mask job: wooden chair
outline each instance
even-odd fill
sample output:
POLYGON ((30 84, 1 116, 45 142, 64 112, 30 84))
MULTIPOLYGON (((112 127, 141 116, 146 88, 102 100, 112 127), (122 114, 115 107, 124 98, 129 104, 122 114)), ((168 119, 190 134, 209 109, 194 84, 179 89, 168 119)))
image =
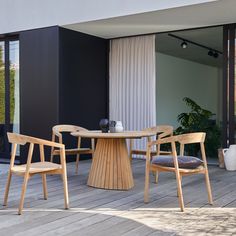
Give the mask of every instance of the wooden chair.
POLYGON ((47 191, 46 174, 60 174, 62 177, 64 189, 64 199, 65 209, 69 208, 68 188, 67 181, 67 176, 65 156, 65 148, 63 144, 61 144, 41 139, 29 136, 19 134, 11 133, 7 133, 9 142, 12 143, 12 151, 10 165, 6 187, 4 199, 4 205, 7 205, 9 191, 11 180, 12 175, 15 174, 24 177, 22 188, 21 197, 18 212, 19 216, 22 212, 24 202, 24 198, 27 186, 28 180, 34 175, 39 173, 42 177, 44 197, 45 201, 47 198, 47 191), (24 145, 29 142, 29 149, 28 154, 27 163, 23 165, 14 165, 15 158, 17 149, 17 145, 24 145), (57 164, 45 161, 44 146, 55 147, 59 149, 60 153, 60 158, 61 164, 57 164), (31 163, 34 147, 34 145, 39 145, 40 155, 40 162, 31 163))
MULTIPOLYGON (((57 137, 60 143, 62 144, 63 142, 63 133, 69 133, 82 131, 86 131, 87 129, 78 126, 70 125, 57 125, 52 128, 52 140, 54 143, 57 137)), ((91 148, 81 148, 81 137, 78 137, 77 148, 69 149, 65 149, 66 156, 67 155, 76 155, 76 174, 78 173, 78 169, 80 154, 92 154, 93 156, 94 150, 94 139, 91 139, 91 148)), ((56 147, 52 147, 51 152, 51 162, 53 162, 53 159, 55 155, 60 155, 60 150, 54 148, 56 147)))
POLYGON ((210 204, 213 204, 211 189, 208 172, 207 163, 204 145, 205 138, 206 134, 200 132, 198 133, 192 133, 175 136, 165 138, 157 140, 158 141, 149 142, 148 145, 146 163, 145 189, 144 196, 144 201, 147 203, 149 200, 149 175, 150 171, 167 172, 174 172, 176 176, 177 186, 177 190, 181 211, 184 211, 184 204, 181 184, 182 180, 182 176, 185 176, 193 174, 204 174, 207 188, 208 196, 208 200, 210 204), (172 152, 172 156, 158 156, 151 161, 151 148, 155 145, 165 144, 163 143, 171 143, 172 152), (199 142, 201 152, 202 160, 195 157, 189 156, 184 156, 184 151, 185 145, 190 144, 195 144, 199 142), (177 157, 176 146, 177 141, 180 145, 180 155, 177 157))
MULTIPOLYGON (((144 129, 144 131, 154 131, 156 134, 156 140, 158 140, 168 136, 172 136, 173 134, 173 130, 174 130, 173 126, 165 125, 160 125, 158 126, 152 127, 144 129)), ((135 155, 141 155, 146 156, 146 154, 147 150, 141 150, 133 149, 133 141, 131 138, 130 143, 130 160, 132 163, 132 156, 135 155)), ((162 155, 168 155, 172 153, 168 151, 159 150, 161 145, 156 145, 156 149, 155 150, 151 150, 150 154, 152 160, 153 156, 162 155)), ((154 172, 155 177, 155 181, 157 184, 158 180, 158 173, 156 172, 154 172)), ((148 142, 151 142, 151 137, 148 137, 148 142)))
MULTIPOLYGON (((144 131, 154 131, 156 134, 156 140, 158 140, 168 136, 172 136, 173 134, 173 126, 165 125, 160 125, 158 126, 152 127, 144 129, 144 131)), ((132 156, 135 155, 142 155, 146 156, 146 154, 147 150, 141 150, 133 149, 133 141, 131 138, 130 143, 130 159, 132 162, 132 156)), ((158 155, 167 155, 171 153, 167 151, 161 151, 160 149, 160 145, 156 145, 156 150, 152 150, 150 153, 151 157, 158 155)), ((148 142, 152 141, 151 140, 151 137, 148 137, 148 142)))

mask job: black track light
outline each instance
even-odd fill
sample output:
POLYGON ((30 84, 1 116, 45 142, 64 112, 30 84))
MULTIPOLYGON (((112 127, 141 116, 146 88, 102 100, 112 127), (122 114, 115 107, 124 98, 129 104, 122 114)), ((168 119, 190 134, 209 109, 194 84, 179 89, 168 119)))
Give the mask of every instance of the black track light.
POLYGON ((218 58, 219 54, 216 52, 214 52, 213 56, 214 58, 218 58))
POLYGON ((175 38, 179 40, 181 40, 182 44, 181 42, 181 46, 184 50, 185 49, 190 45, 190 46, 193 45, 206 49, 208 51, 208 55, 216 59, 217 58, 224 53, 221 53, 223 52, 217 50, 204 45, 181 37, 173 34, 168 34, 168 36, 175 38))
POLYGON ((209 50, 208 53, 209 56, 214 56, 214 52, 211 50, 209 50))
POLYGON ((181 46, 184 50, 185 49, 187 48, 187 44, 184 40, 181 44, 181 46))
POLYGON ((219 53, 215 51, 211 50, 209 50, 208 53, 208 55, 212 57, 217 58, 219 57, 219 53))

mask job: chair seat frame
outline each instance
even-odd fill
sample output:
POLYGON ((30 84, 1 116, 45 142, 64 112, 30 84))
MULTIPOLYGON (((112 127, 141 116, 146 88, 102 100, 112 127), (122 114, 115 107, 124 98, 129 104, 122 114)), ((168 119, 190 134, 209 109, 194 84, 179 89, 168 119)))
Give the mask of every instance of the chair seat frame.
POLYGON ((213 204, 212 192, 210 183, 208 170, 205 150, 204 143, 206 134, 202 132, 198 132, 196 133, 192 133, 179 135, 165 138, 154 141, 148 143, 148 146, 146 154, 146 168, 145 181, 144 198, 144 202, 147 203, 149 202, 149 179, 150 171, 155 171, 156 173, 163 172, 171 172, 175 173, 176 177, 177 187, 177 194, 179 199, 179 203, 181 211, 184 211, 184 203, 182 189, 182 176, 186 176, 194 174, 205 174, 205 180, 207 189, 208 197, 209 204, 213 204), (185 145, 198 143, 200 144, 200 148, 203 164, 195 169, 191 169, 179 168, 178 159, 176 148, 176 142, 180 143, 180 156, 184 156, 184 151, 185 145), (153 164, 151 162, 151 150, 154 145, 159 145, 166 143, 171 143, 172 154, 174 165, 174 167, 169 167, 153 164))
POLYGON ((12 149, 10 165, 9 169, 7 182, 5 192, 3 205, 7 206, 9 192, 11 180, 13 174, 20 176, 24 178, 21 195, 20 202, 18 210, 18 214, 21 215, 23 209, 25 194, 26 190, 28 181, 33 175, 40 174, 42 177, 43 188, 44 198, 46 200, 48 196, 46 179, 46 175, 49 174, 49 175, 58 174, 62 176, 64 191, 64 199, 65 209, 69 209, 69 198, 68 193, 67 174, 65 156, 65 148, 64 144, 62 144, 46 140, 14 133, 7 133, 9 142, 12 143, 12 149), (19 165, 15 166, 14 163, 18 144, 19 145, 25 145, 26 143, 30 143, 28 152, 27 163, 23 165, 19 165), (56 164, 49 162, 45 162, 44 146, 54 147, 60 149, 60 164, 56 164), (32 158, 35 145, 39 145, 40 158, 40 162, 32 163, 32 158))

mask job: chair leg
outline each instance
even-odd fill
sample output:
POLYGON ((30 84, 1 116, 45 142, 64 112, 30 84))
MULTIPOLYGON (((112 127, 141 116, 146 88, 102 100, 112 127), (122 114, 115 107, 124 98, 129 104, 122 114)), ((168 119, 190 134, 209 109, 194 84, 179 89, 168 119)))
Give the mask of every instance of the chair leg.
POLYGON ((24 179, 24 181, 22 187, 21 197, 19 206, 18 213, 20 216, 22 213, 22 211, 24 203, 24 199, 26 190, 29 177, 29 174, 25 174, 24 179))
MULTIPOLYGON (((180 173, 180 177, 181 185, 182 187, 182 175, 180 173)), ((179 193, 177 188, 177 195, 175 196, 179 197, 179 193)))
POLYGON ((147 203, 149 202, 149 183, 150 185, 149 181, 150 175, 149 171, 146 171, 145 178, 145 182, 144 197, 144 202, 147 203))
POLYGON ((77 154, 76 159, 76 168, 75 173, 78 174, 78 168, 79 164, 80 154, 77 154))
POLYGON ((62 173, 63 184, 64 190, 64 195, 65 209, 69 209, 69 203, 68 190, 68 186, 66 173, 64 170, 62 173))
POLYGON ((213 201, 211 188, 211 184, 210 183, 208 171, 206 170, 205 174, 206 188, 207 186, 208 198, 209 204, 213 205, 213 201))
POLYGON ((4 198, 4 202, 3 205, 6 206, 7 206, 8 197, 10 186, 12 174, 10 170, 9 172, 7 182, 5 192, 4 198))
POLYGON ((43 187, 44 199, 47 200, 48 196, 47 188, 46 175, 47 174, 42 174, 42 179, 43 187))
POLYGON ((134 140, 130 139, 129 153, 130 164, 131 163, 132 165, 132 153, 133 145, 133 141, 134 140))
POLYGON ((155 173, 155 181, 156 185, 158 182, 158 178, 159 174, 157 170, 155 173))
POLYGON ((178 196, 180 208, 183 213, 184 209, 184 205, 183 196, 182 189, 181 180, 181 176, 179 172, 180 171, 176 171, 176 176, 177 186, 178 196))

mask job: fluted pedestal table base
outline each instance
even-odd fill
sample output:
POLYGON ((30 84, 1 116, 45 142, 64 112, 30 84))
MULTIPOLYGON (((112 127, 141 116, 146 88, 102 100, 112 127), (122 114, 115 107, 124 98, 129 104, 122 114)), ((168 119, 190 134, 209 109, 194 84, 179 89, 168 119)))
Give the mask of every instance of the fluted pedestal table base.
POLYGON ((133 188, 134 184, 130 162, 128 155, 128 152, 126 143, 125 138, 103 138, 98 139, 95 151, 93 158, 88 180, 87 184, 93 187, 105 189, 122 190, 127 190, 133 188))

